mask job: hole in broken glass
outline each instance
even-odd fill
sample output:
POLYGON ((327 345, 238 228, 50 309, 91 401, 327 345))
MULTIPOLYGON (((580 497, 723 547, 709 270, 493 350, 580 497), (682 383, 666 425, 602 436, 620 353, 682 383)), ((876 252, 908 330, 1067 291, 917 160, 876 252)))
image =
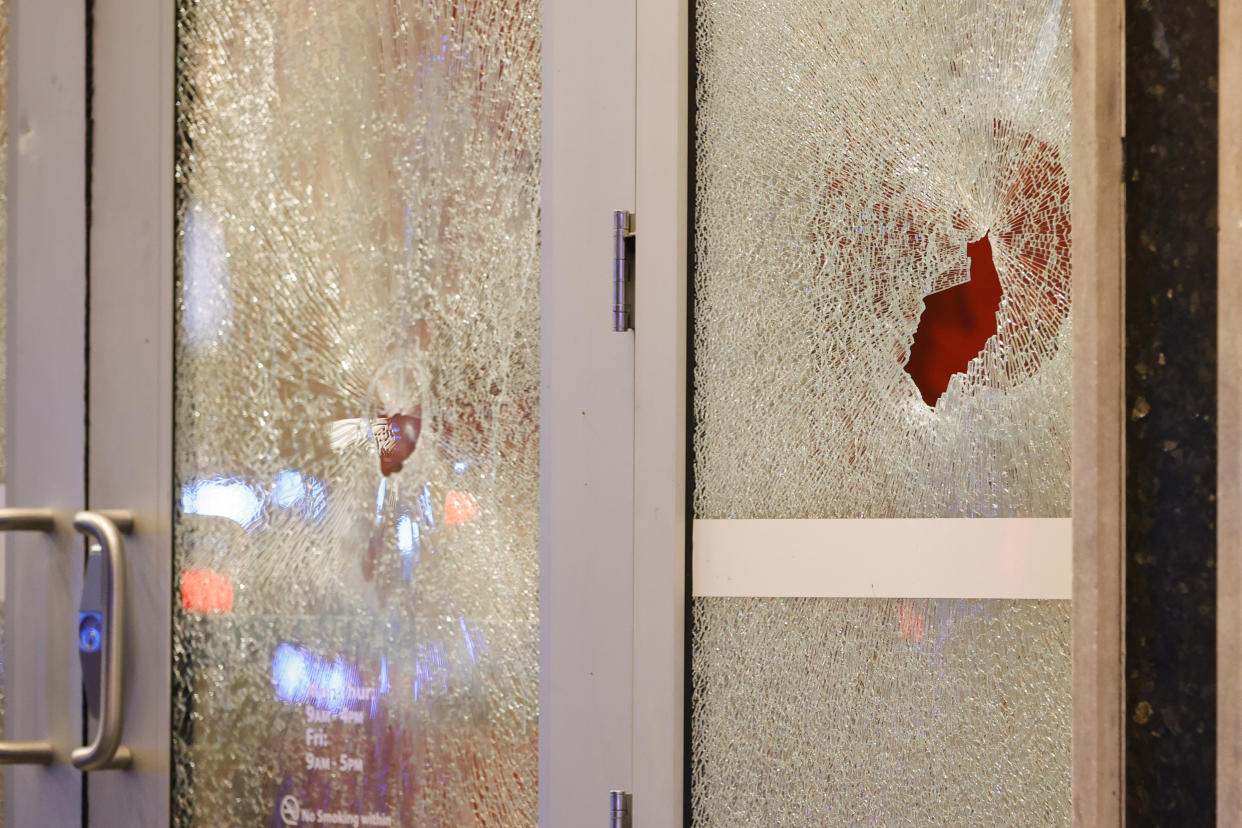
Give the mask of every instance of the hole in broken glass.
POLYGON ((981 238, 966 245, 969 262, 969 279, 961 284, 924 297, 925 308, 916 329, 905 369, 914 381, 927 405, 934 407, 954 374, 965 372, 971 360, 978 356, 987 342, 997 331, 997 315, 1002 293, 989 236, 986 232, 981 238))

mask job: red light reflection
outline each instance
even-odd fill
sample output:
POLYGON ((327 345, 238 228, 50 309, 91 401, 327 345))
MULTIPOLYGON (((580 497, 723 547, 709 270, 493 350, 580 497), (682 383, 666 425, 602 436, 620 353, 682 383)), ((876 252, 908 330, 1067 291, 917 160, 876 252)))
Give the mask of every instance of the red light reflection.
POLYGON ((477 515, 478 505, 471 493, 451 490, 446 493, 444 507, 445 523, 449 525, 458 525, 469 521, 477 515))
POLYGON ((233 580, 229 575, 202 568, 193 568, 183 571, 181 579, 181 597, 183 609, 201 613, 216 612, 226 613, 233 611, 234 597, 233 580))
POLYGON ((911 602, 902 601, 898 609, 898 617, 901 637, 906 640, 921 642, 924 632, 926 618, 924 612, 911 602))

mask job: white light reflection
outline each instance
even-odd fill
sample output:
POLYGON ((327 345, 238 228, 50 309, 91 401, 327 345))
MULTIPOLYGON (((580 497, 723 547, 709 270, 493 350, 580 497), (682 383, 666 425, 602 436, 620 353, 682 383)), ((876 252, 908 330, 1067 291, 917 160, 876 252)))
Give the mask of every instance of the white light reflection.
POLYGON ((419 562, 421 549, 419 527, 408 514, 402 514, 399 518, 397 524, 397 546, 402 556, 403 562, 403 576, 407 581, 413 578, 413 567, 419 562))
POLYGON ((190 200, 186 207, 184 221, 184 255, 182 284, 183 298, 182 330, 183 340, 190 349, 199 349, 222 337, 230 323, 233 311, 225 234, 220 222, 198 201, 190 200))
POLYGON ((217 516, 227 518, 248 529, 258 521, 263 509, 263 500, 249 484, 237 478, 218 478, 216 479, 191 481, 182 486, 181 506, 184 513, 217 516))
POLYGON ((322 481, 312 476, 304 475, 292 468, 281 472, 274 478, 270 502, 283 509, 296 509, 307 517, 318 519, 326 508, 327 488, 322 481))

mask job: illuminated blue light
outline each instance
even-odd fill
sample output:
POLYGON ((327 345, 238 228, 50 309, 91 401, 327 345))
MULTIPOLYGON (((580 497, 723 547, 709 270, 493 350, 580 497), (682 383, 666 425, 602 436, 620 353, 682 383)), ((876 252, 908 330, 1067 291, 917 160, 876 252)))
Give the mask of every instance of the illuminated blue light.
POLYGON ((378 691, 367 692, 361 687, 359 671, 356 665, 339 655, 330 662, 292 644, 283 641, 276 649, 272 662, 272 684, 278 698, 288 704, 308 704, 335 713, 356 705, 362 699, 371 698, 372 716, 375 712, 375 698, 381 693, 387 693, 389 684, 386 658, 382 663, 378 691))
POLYGON ((432 506, 432 496, 430 486, 425 483, 418 497, 418 504, 421 521, 428 529, 435 530, 435 524, 432 506))
POLYGON ((308 700, 311 685, 314 659, 298 648, 286 643, 281 643, 277 648, 272 661, 272 683, 278 698, 290 704, 301 704, 308 700))
POLYGON ((345 708, 348 699, 350 689, 356 685, 352 669, 339 657, 332 665, 325 670, 324 680, 315 700, 318 706, 337 712, 345 708))
POLYGON ((370 718, 374 719, 377 715, 380 697, 386 695, 390 692, 390 683, 386 656, 381 655, 381 662, 379 674, 377 678, 377 692, 372 696, 370 708, 370 718))
POLYGON ((413 692, 414 701, 418 701, 423 691, 429 685, 434 683, 443 692, 447 692, 448 686, 448 668, 445 662, 443 647, 435 644, 425 644, 419 646, 414 665, 413 692))
POLYGON ((468 468, 468 464, 463 461, 457 461, 453 463, 453 470, 454 474, 459 475, 464 473, 468 468))
POLYGON ((386 484, 387 478, 381 478, 377 491, 376 502, 376 516, 381 517, 386 495, 386 484))
POLYGON ((310 517, 316 520, 320 519, 327 506, 327 487, 324 482, 312 476, 307 476, 304 480, 306 492, 305 510, 310 517))
POLYGON ((295 470, 290 469, 281 472, 274 478, 270 502, 283 509, 295 509, 301 514, 312 519, 319 519, 326 508, 327 488, 323 481, 309 475, 305 475, 295 470))
POLYGON ((94 612, 79 612, 79 650, 84 653, 96 653, 101 650, 102 642, 102 614, 94 612))
POLYGON ((472 662, 477 661, 474 641, 464 619, 463 615, 459 614, 459 621, 468 652, 472 662))
POLYGON ((306 494, 302 476, 299 472, 292 470, 286 470, 277 475, 274 481, 271 499, 278 506, 282 508, 290 508, 303 499, 306 494))
POLYGON ((224 517, 237 523, 244 528, 248 528, 258 521, 263 509, 263 500, 248 484, 238 479, 218 478, 219 479, 193 481, 182 486, 181 506, 184 513, 224 517))

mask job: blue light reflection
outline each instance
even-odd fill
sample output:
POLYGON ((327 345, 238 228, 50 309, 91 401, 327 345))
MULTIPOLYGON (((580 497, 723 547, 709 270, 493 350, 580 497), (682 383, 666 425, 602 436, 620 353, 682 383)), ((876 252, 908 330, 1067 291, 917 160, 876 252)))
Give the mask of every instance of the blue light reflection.
POLYGON ((270 505, 280 509, 292 511, 317 522, 326 510, 328 490, 324 481, 289 468, 277 474, 273 479, 269 496, 262 485, 240 477, 222 477, 192 480, 182 485, 181 504, 183 513, 224 517, 249 530, 254 529, 262 520, 270 505))
POLYGON ((274 481, 272 492, 272 502, 282 508, 290 508, 302 500, 306 493, 304 488, 302 475, 294 470, 287 470, 278 474, 274 481))
POLYGON ((305 704, 334 713, 368 704, 372 718, 377 714, 379 697, 389 693, 390 685, 386 658, 382 660, 376 687, 365 683, 356 664, 340 655, 330 658, 317 656, 303 648, 282 641, 273 653, 271 681, 277 697, 286 704, 299 705, 305 704))
POLYGON ((273 657, 272 672, 272 682, 279 699, 291 704, 301 704, 307 701, 311 680, 314 658, 300 649, 288 643, 281 643, 277 648, 273 657))

